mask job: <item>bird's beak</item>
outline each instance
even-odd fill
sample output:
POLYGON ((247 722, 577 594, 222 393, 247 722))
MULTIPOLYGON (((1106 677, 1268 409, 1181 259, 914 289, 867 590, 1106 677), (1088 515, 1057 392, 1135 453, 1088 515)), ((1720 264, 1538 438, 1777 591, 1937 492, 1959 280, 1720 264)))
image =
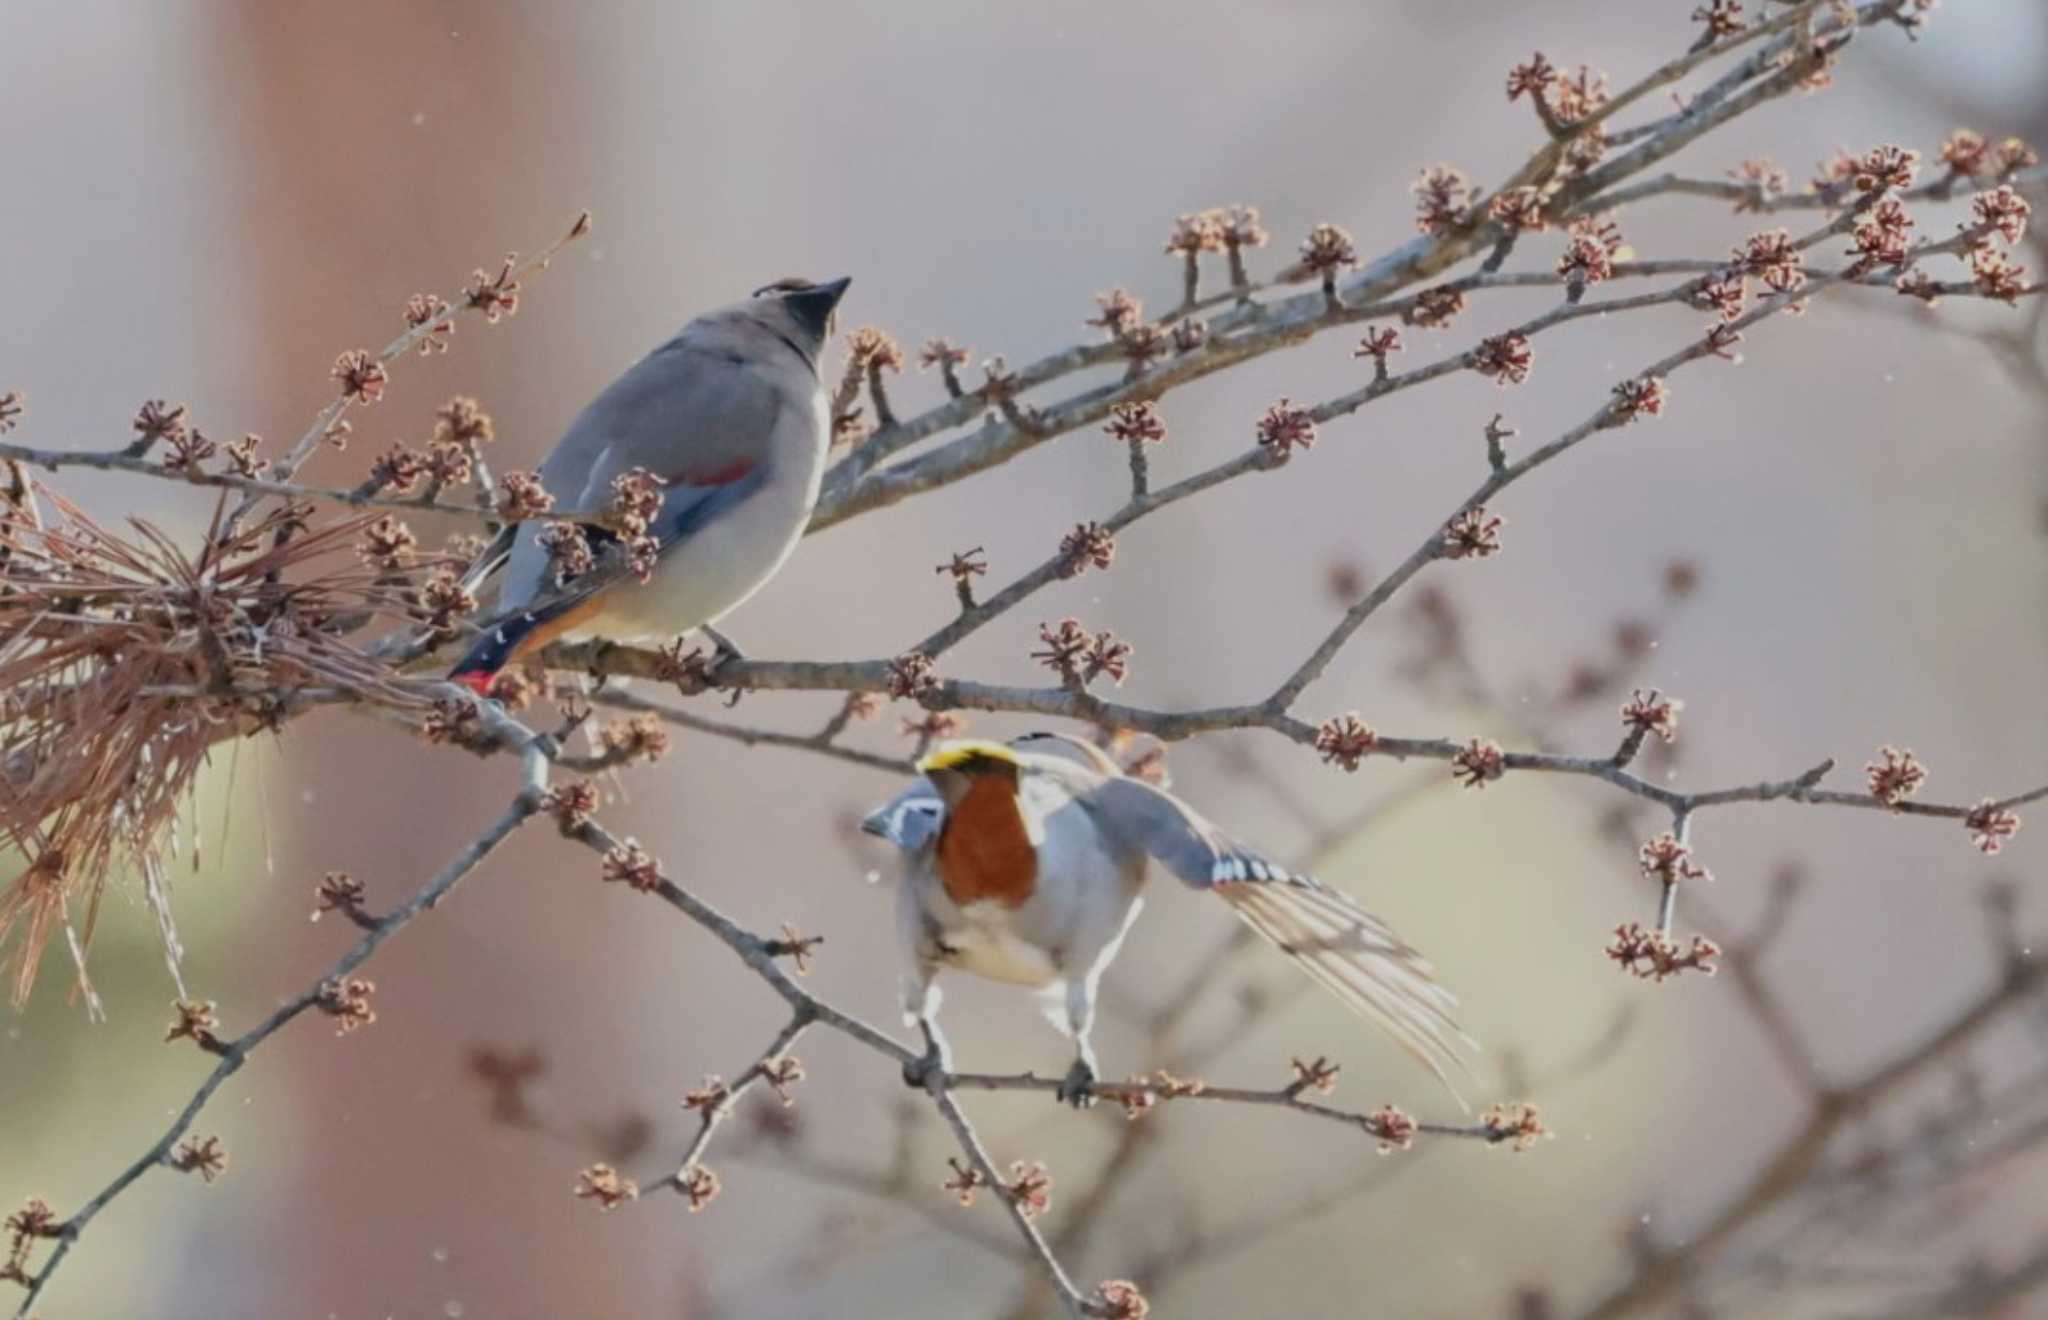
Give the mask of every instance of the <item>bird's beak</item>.
POLYGON ((785 304, 793 317, 821 342, 830 335, 834 318, 834 311, 850 284, 850 277, 843 277, 837 280, 813 285, 792 291, 784 295, 785 304))

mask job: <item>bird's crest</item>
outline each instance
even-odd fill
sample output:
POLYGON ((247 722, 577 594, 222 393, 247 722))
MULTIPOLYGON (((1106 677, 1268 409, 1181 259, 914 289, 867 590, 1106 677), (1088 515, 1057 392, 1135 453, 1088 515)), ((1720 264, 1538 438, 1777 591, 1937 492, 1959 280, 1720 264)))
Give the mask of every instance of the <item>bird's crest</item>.
POLYGON ((941 770, 959 770, 972 771, 978 762, 992 762, 1019 768, 1022 763, 1017 753, 1009 747, 999 742, 984 740, 958 740, 942 744, 934 751, 919 761, 916 767, 921 774, 941 770))

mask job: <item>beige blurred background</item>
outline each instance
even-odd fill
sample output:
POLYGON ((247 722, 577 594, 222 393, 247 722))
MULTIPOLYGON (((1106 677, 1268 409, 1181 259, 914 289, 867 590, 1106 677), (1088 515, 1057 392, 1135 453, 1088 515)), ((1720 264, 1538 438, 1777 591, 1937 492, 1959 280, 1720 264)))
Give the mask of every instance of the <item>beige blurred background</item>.
MULTIPOLYGON (((390 396, 311 477, 349 481, 371 447, 422 436, 446 395, 477 393, 497 417, 499 461, 532 461, 596 388, 694 312, 790 271, 855 277, 843 316, 1024 361, 1078 339, 1094 293, 1122 283, 1166 307, 1179 285, 1159 246, 1176 211, 1252 201, 1284 244, 1326 218, 1377 252, 1408 238, 1414 171, 1441 159, 1493 181, 1533 144, 1533 124, 1499 95, 1502 72, 1533 48, 1628 79, 1689 40, 1691 3, 817 5, 88 3, 15 0, 0 11, 7 112, 0 120, 0 385, 28 392, 31 444, 105 447, 147 396, 187 401, 209 431, 289 439, 327 396, 334 353, 389 338, 405 297, 547 240, 586 205, 598 223, 495 329, 466 321, 446 358, 400 364, 390 396)), ((1022 1275, 909 1210, 795 1176, 775 1153, 713 1158, 727 1189, 703 1215, 664 1197, 606 1217, 567 1195, 595 1128, 644 1113, 655 1138, 628 1171, 652 1175, 681 1147, 683 1089, 745 1066, 780 1012, 714 941, 597 883, 590 856, 535 829, 374 961, 380 1021, 345 1041, 310 1019, 271 1044, 199 1121, 233 1152, 220 1184, 154 1175, 100 1219, 46 1300, 49 1318, 999 1315, 1022 1275), (477 1044, 540 1048, 550 1135, 492 1124, 463 1060, 477 1044)), ((1834 754, 1846 785, 1881 741, 1911 745, 1932 769, 1927 795, 1964 801, 2042 781, 2048 606, 2044 402, 1973 341, 1876 298, 1838 300, 1751 333, 1745 365, 1684 372, 1665 420, 1600 441, 1511 491, 1505 556, 1436 571, 1504 708, 1481 709, 1396 676, 1417 638, 1396 612, 1368 628, 1302 705, 1404 734, 1502 737, 1629 616, 1656 626, 1644 677, 1688 702, 1675 783, 1710 786, 1787 775, 1834 754), (1660 605, 1661 573, 1677 557, 1704 574, 1691 601, 1660 605)), ((1615 796, 1595 783, 1511 777, 1482 794, 1431 793, 1389 817, 1325 870, 1433 954, 1489 1053, 1481 1092, 1511 1056, 1540 1074, 1586 1047, 1632 1001, 1638 1020, 1616 1057, 1536 1093, 1559 1139, 1520 1159, 1466 1145, 1437 1150, 1379 1192, 1155 1289, 1156 1315, 1509 1315, 1520 1287, 1546 1286, 1565 1315, 1621 1277, 1630 1228, 1682 1242, 1798 1120, 1795 1091, 1722 980, 1644 986, 1599 956, 1608 928, 1650 912, 1629 846, 1595 832, 1615 796)), ((1028 682, 1035 621, 1075 612, 1134 641, 1133 702, 1205 705, 1266 692, 1335 617, 1330 567, 1393 564, 1476 479, 1481 422, 1502 406, 1530 444, 1578 419, 1611 381, 1696 332, 1697 313, 1667 309, 1545 336, 1532 383, 1509 396, 1468 375, 1377 404, 1284 471, 1180 506, 1123 536, 1114 570, 1055 587, 948 659, 947 673, 1028 682)), ((384 902, 406 893, 505 799, 514 770, 334 715, 225 755, 195 822, 202 852, 179 884, 191 986, 239 1030, 327 965, 349 932, 304 919, 320 872, 351 870, 384 902)), ((1976 893, 1995 874, 2017 878, 2034 927, 2047 825, 1987 862, 1952 825, 1770 806, 1711 812, 1696 827, 1717 913, 1741 930, 1788 859, 1813 879, 1768 963, 1831 1075, 1864 1070, 1980 994, 1992 975, 1976 893)), ((878 1022, 894 1023, 890 901, 843 821, 896 786, 858 767, 683 735, 668 762, 624 779, 605 818, 748 924, 827 932, 816 989, 878 1022)), ((930 565, 982 544, 1000 582, 1121 501, 1121 451, 1081 432, 990 475, 817 536, 729 628, 753 655, 836 659, 891 654, 947 617, 952 596, 930 565)), ((159 1132, 207 1062, 157 1045, 171 995, 138 894, 123 893, 93 951, 111 1022, 88 1026, 54 954, 30 1010, 0 1024, 0 1200, 74 1205, 159 1132)), ((2033 0, 1950 0, 1919 45, 1873 33, 1825 95, 1783 102, 1684 158, 1701 175, 1768 149, 1799 179, 1838 145, 1934 144, 1957 123, 2048 140, 2048 18, 2033 0)), ((1218 1227, 1367 1168, 1370 1148, 1287 1115, 1185 1107, 1153 1115, 1161 1148, 1070 1263, 1083 1281, 1123 1274, 1191 1218, 1218 1227)), ((1375 762, 1347 777, 1274 740, 1244 734, 1173 749, 1177 787, 1229 827, 1283 851, 1305 845, 1304 821, 1231 767, 1250 754, 1326 819, 1440 769, 1375 762)), ((1181 475, 1239 450, 1272 397, 1321 398, 1357 381, 1344 335, 1172 395, 1157 473, 1181 475)), ((1274 1086, 1294 1052, 1341 1057, 1343 1101, 1445 1115, 1426 1078, 1336 1010, 1303 999, 1209 1068, 1213 1080, 1274 1086)), ((873 1056, 815 1037, 798 1106, 806 1150, 881 1165, 900 1084, 873 1056)), ((1907 1274, 2009 1253, 2048 1232, 2036 1166, 2015 1168, 1891 1263, 1907 1274)), ((1041 1097, 970 1097, 999 1158, 1043 1158, 1075 1189, 1120 1133, 1114 1112, 1060 1120, 1041 1097)), ((947 1014, 963 1067, 1056 1071, 1066 1058, 1027 997, 960 983, 947 1014)), ((1215 944, 1224 914, 1162 891, 1111 977, 1120 1003, 1146 1004, 1215 944)), ((1661 203, 1624 222, 1645 256, 1715 256, 1754 226, 1716 204, 1661 203)), ((116 478, 68 477, 96 510, 195 519, 207 501, 116 478)), ((1616 732, 1606 699, 1547 725, 1562 747, 1604 753, 1616 732)), ((830 699, 756 695, 736 714, 783 728, 814 725, 830 699)), ((2039 1071, 2039 1046, 2013 1032, 1971 1057, 1991 1077, 2039 1071)), ((915 1192, 935 1214, 958 1214, 938 1189, 946 1142, 922 1131, 915 1192)), ((1097 1039, 1110 1072, 1146 1065, 1137 1033, 1112 1020, 1097 1039)), ((1974 329, 2026 316, 1949 303, 1938 323, 1974 329)), ((1542 304, 1493 298, 1473 314, 1498 323, 1542 304)), ((893 710, 858 740, 900 752, 893 710)), ((937 396, 906 377, 899 410, 937 396)), ((1791 1294, 1751 1314, 1807 1313, 1791 1294)))

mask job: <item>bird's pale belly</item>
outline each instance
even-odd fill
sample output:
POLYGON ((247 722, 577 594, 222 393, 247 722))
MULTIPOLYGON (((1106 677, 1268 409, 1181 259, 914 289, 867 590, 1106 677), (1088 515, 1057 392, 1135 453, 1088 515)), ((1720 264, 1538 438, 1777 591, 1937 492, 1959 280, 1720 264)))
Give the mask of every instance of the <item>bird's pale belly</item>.
POLYGON ((1062 973, 1049 953, 1002 926, 1008 910, 991 914, 991 921, 974 921, 975 908, 994 905, 976 904, 963 914, 969 921, 938 933, 939 959, 944 965, 991 980, 1039 988, 1061 979, 1062 973))
POLYGON ((606 594, 604 608, 579 626, 575 636, 603 636, 616 639, 670 637, 716 620, 746 600, 776 572, 799 542, 803 525, 801 505, 816 493, 814 487, 792 489, 787 481, 772 483, 732 508, 719 523, 717 543, 687 541, 662 557, 646 585, 629 583, 606 594))

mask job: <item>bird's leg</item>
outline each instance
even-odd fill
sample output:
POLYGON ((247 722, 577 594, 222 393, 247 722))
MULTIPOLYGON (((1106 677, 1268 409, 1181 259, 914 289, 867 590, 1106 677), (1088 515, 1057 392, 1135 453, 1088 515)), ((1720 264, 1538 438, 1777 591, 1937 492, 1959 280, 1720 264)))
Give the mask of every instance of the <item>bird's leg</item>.
POLYGON ((905 1084, 918 1089, 930 1089, 935 1082, 951 1070, 950 1050, 937 1025, 936 1018, 943 993, 935 982, 936 965, 920 958, 905 981, 905 1017, 919 1028, 925 1042, 925 1054, 902 1065, 905 1084))
POLYGON ((916 1089, 932 1089, 936 1082, 951 1071, 950 1049, 935 1022, 929 1015, 920 1015, 917 1024, 925 1040, 926 1050, 920 1058, 906 1062, 902 1071, 905 1084, 916 1089))
POLYGON ((1090 1041, 1095 1003, 1095 978, 1089 975, 1069 983, 1066 993, 1066 1011, 1069 1030, 1075 1042, 1076 1059, 1055 1093, 1057 1100, 1078 1109, 1091 1107, 1096 1101, 1094 1085, 1098 1077, 1095 1055, 1090 1041))

